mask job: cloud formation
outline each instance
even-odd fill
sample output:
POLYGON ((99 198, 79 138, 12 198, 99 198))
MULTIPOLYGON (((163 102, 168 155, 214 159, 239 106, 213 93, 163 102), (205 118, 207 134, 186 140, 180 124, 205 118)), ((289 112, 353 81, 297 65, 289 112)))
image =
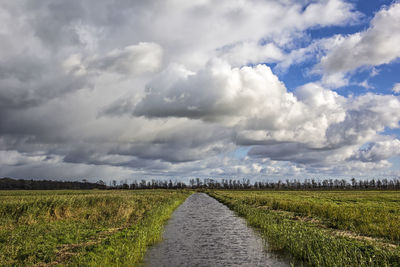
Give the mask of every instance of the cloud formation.
MULTIPOLYGON (((351 2, 343 0, 297 1, 236 1, 180 0, 156 1, 80 1, 76 0, 56 2, 49 0, 34 2, 26 0, 2 2, 0 9, 0 176, 64 179, 94 178, 187 177, 230 177, 235 176, 274 177, 303 176, 314 173, 341 175, 375 169, 386 170, 390 167, 389 159, 398 155, 399 138, 382 134, 386 129, 399 128, 400 112, 399 96, 370 93, 353 96, 336 92, 328 80, 343 81, 349 73, 363 66, 374 66, 391 63, 399 57, 397 32, 399 4, 395 3, 377 13, 366 30, 346 36, 338 35, 311 41, 304 47, 299 46, 309 38, 308 30, 336 26, 344 27, 359 22, 361 15, 351 2), (319 71, 322 80, 306 81, 296 88, 290 88, 279 74, 298 64, 313 60, 321 61, 312 69, 319 71)), ((399 93, 395 85, 392 93, 399 93)))
POLYGON ((392 91, 393 93, 398 94, 400 93, 400 83, 397 83, 393 86, 392 91))
POLYGON ((377 12, 373 19, 371 20, 369 28, 364 31, 351 34, 346 36, 338 35, 332 40, 333 43, 327 54, 323 56, 319 65, 324 75, 324 82, 340 86, 346 84, 345 77, 346 73, 357 69, 364 66, 375 66, 383 64, 387 64, 400 57, 400 47, 397 45, 400 41, 400 3, 394 3, 393 5, 384 8, 377 12))

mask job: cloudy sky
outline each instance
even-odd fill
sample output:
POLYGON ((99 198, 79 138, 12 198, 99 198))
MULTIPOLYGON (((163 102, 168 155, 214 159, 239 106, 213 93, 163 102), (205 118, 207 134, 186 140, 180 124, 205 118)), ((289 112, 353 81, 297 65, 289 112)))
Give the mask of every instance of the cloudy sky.
POLYGON ((400 175, 400 2, 377 0, 153 0, 146 1, 109 0, 14 0, 0 2, 0 177, 107 180, 164 177, 182 179, 190 177, 239 178, 244 177, 276 179, 314 177, 396 177, 400 175))

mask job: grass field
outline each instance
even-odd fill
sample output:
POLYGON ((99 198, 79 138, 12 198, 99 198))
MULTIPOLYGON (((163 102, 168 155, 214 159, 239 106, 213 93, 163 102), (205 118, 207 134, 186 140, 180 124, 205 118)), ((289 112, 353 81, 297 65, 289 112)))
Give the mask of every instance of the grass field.
MULTIPOLYGON (((56 191, 0 191, 0 266, 49 266, 53 265, 72 266, 130 266, 141 261, 148 246, 160 240, 163 226, 174 210, 186 199, 190 192, 178 190, 110 190, 106 191, 94 190, 56 191)), ((301 262, 313 266, 400 266, 400 192, 396 191, 263 191, 209 190, 208 194, 230 207, 257 229, 268 242, 270 250, 278 251, 291 256, 294 262, 301 262)))
POLYGON ((0 191, 0 266, 48 266, 57 264, 75 266, 79 263, 80 266, 94 265, 99 266, 130 266, 141 261, 148 246, 160 240, 164 223, 170 216, 175 208, 179 206, 190 193, 176 190, 116 191, 65 191, 0 191))
POLYGON ((291 255, 293 259, 315 266, 400 266, 400 193, 395 191, 238 191, 221 191, 207 192, 212 196, 227 205, 241 216, 245 217, 249 224, 260 230, 263 237, 268 241, 270 250, 279 251, 291 255))

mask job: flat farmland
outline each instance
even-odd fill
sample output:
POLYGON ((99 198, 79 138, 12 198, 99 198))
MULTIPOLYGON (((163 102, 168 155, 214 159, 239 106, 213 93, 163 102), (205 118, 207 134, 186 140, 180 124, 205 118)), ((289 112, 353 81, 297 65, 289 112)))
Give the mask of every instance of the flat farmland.
POLYGON ((209 191, 210 195, 225 204, 247 220, 249 224, 258 229, 269 245, 269 249, 291 255, 294 260, 313 266, 400 266, 400 193, 396 191, 231 191, 222 190, 218 191, 209 191))
POLYGON ((63 265, 80 266, 95 265, 107 266, 114 265, 131 265, 141 261, 147 248, 161 239, 163 225, 173 212, 190 194, 189 192, 174 190, 117 191, 113 190, 103 191, 98 190, 76 191, 59 190, 55 191, 0 191, 0 262, 2 266, 40 266, 63 265))
POLYGON ((304 191, 274 190, 221 190, 199 189, 220 202, 211 199, 203 194, 195 194, 188 198, 195 190, 90 190, 0 191, 0 266, 141 266, 147 263, 149 267, 155 262, 185 262, 188 266, 209 263, 204 266, 222 266, 233 259, 231 255, 235 255, 245 265, 255 261, 257 267, 273 262, 283 265, 291 263, 295 266, 400 266, 400 195, 399 191, 326 190, 304 191), (241 224, 237 217, 229 214, 228 210, 222 203, 247 221, 248 225, 256 230, 255 238, 249 234, 246 224, 241 224), (255 239, 258 235, 266 244, 265 248, 256 246, 255 239), (147 257, 148 261, 144 262, 148 247, 158 244, 147 257), (165 223, 172 216, 169 226, 164 232, 165 223), (242 244, 254 244, 251 254, 246 252, 251 246, 242 244), (226 250, 217 252, 221 247, 226 250), (265 255, 268 260, 261 260, 265 255), (174 212, 184 202, 182 206, 174 212))

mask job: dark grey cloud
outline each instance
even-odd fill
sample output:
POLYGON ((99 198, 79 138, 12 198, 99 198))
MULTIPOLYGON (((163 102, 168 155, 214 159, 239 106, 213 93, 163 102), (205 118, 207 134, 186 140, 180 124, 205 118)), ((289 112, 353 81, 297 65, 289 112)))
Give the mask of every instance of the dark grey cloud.
POLYGON ((383 131, 385 127, 398 127, 399 117, 400 102, 398 98, 387 95, 375 95, 370 93, 357 98, 353 101, 349 102, 348 110, 346 113, 345 119, 341 122, 330 125, 326 132, 327 141, 331 147, 340 147, 340 146, 357 144, 369 138, 379 132, 383 131))
POLYGON ((361 148, 351 156, 349 160, 353 160, 365 162, 377 162, 391 158, 389 157, 400 155, 400 139, 389 139, 386 140, 375 142, 368 143, 365 147, 361 148))
POLYGON ((9 109, 13 110, 17 109, 25 109, 30 107, 39 105, 47 101, 82 88, 89 85, 84 77, 76 77, 68 73, 63 73, 59 65, 54 62, 41 59, 37 57, 32 57, 29 55, 21 55, 0 62, 0 106, 3 111, 9 109))

